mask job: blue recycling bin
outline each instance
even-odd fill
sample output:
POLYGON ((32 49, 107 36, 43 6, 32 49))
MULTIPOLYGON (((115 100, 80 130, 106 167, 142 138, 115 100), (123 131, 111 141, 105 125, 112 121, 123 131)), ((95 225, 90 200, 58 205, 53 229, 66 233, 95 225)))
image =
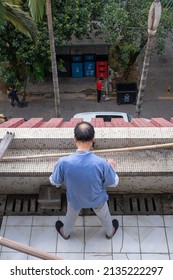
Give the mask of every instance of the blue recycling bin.
POLYGON ((72 55, 72 61, 75 62, 81 62, 82 60, 82 56, 80 55, 72 55))
POLYGON ((83 63, 81 62, 77 63, 72 63, 72 78, 82 78, 83 76, 83 63))
POLYGON ((85 55, 84 56, 84 61, 94 61, 95 60, 95 56, 92 54, 87 54, 85 55))
POLYGON ((95 62, 84 62, 84 76, 87 77, 95 77, 95 62))

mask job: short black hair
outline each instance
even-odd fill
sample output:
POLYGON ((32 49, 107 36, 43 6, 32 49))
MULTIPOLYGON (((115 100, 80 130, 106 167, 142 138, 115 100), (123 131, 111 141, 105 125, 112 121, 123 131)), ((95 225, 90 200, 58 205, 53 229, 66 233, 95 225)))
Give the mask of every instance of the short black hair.
POLYGON ((86 122, 83 121, 83 122, 78 123, 75 128, 74 131, 74 135, 76 139, 76 140, 80 141, 85 142, 93 140, 95 133, 94 128, 90 123, 86 122))

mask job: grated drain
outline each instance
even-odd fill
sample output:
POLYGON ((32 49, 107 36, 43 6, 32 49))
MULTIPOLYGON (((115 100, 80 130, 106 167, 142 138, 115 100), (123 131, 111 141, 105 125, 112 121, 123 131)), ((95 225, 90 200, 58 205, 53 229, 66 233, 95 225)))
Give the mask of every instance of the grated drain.
POLYGON ((66 202, 65 198, 61 197, 61 202, 64 206, 63 208, 62 205, 60 210, 56 209, 42 209, 38 203, 38 195, 26 195, 22 194, 20 195, 8 195, 7 198, 6 206, 4 210, 4 215, 50 215, 65 215, 66 211, 66 202))
MULTIPOLYGON (((108 204, 110 209, 111 215, 173 215, 173 194, 113 194, 115 195, 110 195, 108 204)), ((65 215, 66 211, 66 195, 61 193, 61 205, 60 209, 42 209, 38 203, 38 195, 28 195, 22 194, 20 195, 7 195, 5 201, 5 196, 0 196, 0 201, 3 201, 3 205, 1 205, 1 216, 6 215, 65 215)), ((91 209, 83 209, 79 215, 95 215, 94 211, 91 209)))
POLYGON ((123 214, 127 214, 127 216, 130 212, 133 215, 141 215, 139 214, 146 215, 155 215, 153 214, 162 215, 163 213, 163 209, 161 201, 161 197, 160 194, 145 194, 141 195, 142 194, 134 196, 131 195, 127 195, 123 197, 124 203, 123 202, 124 209, 123 214))

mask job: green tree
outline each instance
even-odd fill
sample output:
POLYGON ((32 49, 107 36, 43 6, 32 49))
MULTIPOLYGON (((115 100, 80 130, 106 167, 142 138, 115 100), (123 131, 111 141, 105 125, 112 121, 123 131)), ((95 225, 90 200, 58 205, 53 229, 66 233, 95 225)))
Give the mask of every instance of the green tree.
MULTIPOLYGON (((54 89, 55 107, 56 116, 60 116, 60 98, 59 89, 58 74, 56 57, 55 40, 53 25, 52 12, 52 2, 54 2, 50 0, 37 0, 39 1, 32 0, 28 0, 29 4, 30 11, 32 16, 36 22, 41 21, 44 15, 44 6, 46 7, 46 11, 48 26, 49 37, 50 43, 51 63, 52 67, 53 87, 54 89)), ((90 0, 84 1, 86 2, 82 1, 74 0, 76 1, 66 1, 66 5, 64 6, 68 9, 67 10, 65 14, 65 18, 63 15, 63 22, 60 24, 63 31, 65 33, 67 33, 67 29, 66 32, 65 32, 64 27, 65 27, 70 30, 72 24, 76 25, 76 32, 80 37, 81 32, 84 28, 79 26, 77 23, 79 19, 81 3, 81 1, 83 5, 83 9, 85 9, 85 16, 90 13, 88 13, 87 8, 89 8, 86 4, 86 3, 91 4, 90 0), (75 13, 74 8, 76 8, 77 12, 78 13, 75 13), (71 18, 69 15, 71 12, 71 18)), ((55 2, 60 6, 60 5, 64 5, 64 1, 59 0, 61 1, 54 1, 55 2)), ((80 19, 82 20, 80 21, 86 22, 85 17, 80 19)), ((61 18, 57 18, 58 21, 61 22, 61 18)), ((73 32, 70 32, 70 37, 72 33, 73 32)))
POLYGON ((28 13, 23 11, 20 5, 22 1, 18 0, 9 0, 3 1, 5 0, 0 0, 0 25, 3 25, 5 21, 11 22, 19 31, 23 33, 34 41, 38 40, 37 39, 37 30, 36 25, 32 18, 30 17, 28 13))
MULTIPOLYGON (((132 69, 139 56, 143 52, 146 45, 148 36, 147 32, 148 12, 151 4, 151 0, 128 0, 124 1, 114 0, 108 0, 106 5, 104 7, 101 19, 101 24, 100 31, 107 33, 107 41, 110 45, 110 63, 112 68, 116 71, 122 74, 122 79, 127 80, 130 76, 131 69, 132 69)), ((166 39, 168 32, 172 29, 173 25, 173 9, 171 4, 173 1, 161 0, 162 8, 162 15, 160 24, 156 35, 156 39, 155 48, 158 53, 164 50, 165 39, 166 39)))
MULTIPOLYGON (((34 75, 33 66, 36 65, 44 65, 47 71, 51 69, 51 58, 48 31, 47 20, 44 7, 40 13, 40 17, 33 16, 38 20, 39 38, 36 49, 31 41, 15 30, 10 24, 6 24, 3 29, 0 30, 0 35, 2 39, 0 42, 0 60, 5 62, 3 73, 7 73, 2 77, 13 81, 15 76, 20 83, 26 79, 27 75, 34 75), (10 69, 11 77, 10 79, 9 70, 10 69), (43 20, 41 20, 41 16, 43 16, 43 20)), ((91 28, 91 19, 95 19, 100 8, 101 11, 100 1, 96 0, 94 6, 91 0, 77 0, 73 1, 69 0, 64 1, 62 0, 52 0, 53 8, 52 6, 55 46, 57 47, 62 46, 68 42, 74 36, 80 39, 82 39, 84 35, 89 35, 91 28), (97 11, 92 14, 93 9, 97 11)), ((40 10, 39 1, 33 1, 32 14, 33 14, 38 5, 40 10)), ((24 8, 27 9, 29 2, 25 0, 25 4, 24 8)))

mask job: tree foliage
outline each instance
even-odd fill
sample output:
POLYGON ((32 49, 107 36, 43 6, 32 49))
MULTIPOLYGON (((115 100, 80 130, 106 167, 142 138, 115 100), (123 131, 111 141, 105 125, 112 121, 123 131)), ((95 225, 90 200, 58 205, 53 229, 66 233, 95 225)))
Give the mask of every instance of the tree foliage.
MULTIPOLYGON (((143 52, 147 41, 147 29, 148 13, 152 0, 128 0, 124 1, 116 0, 63 0, 52 0, 53 22, 55 41, 55 46, 58 47, 68 44, 73 36, 81 39, 85 36, 89 36, 90 32, 103 32, 107 34, 107 41, 110 46, 110 62, 115 71, 120 72, 127 77, 130 69, 134 64, 139 55, 143 52)), ((43 8, 38 19, 39 40, 36 48, 32 41, 16 30, 11 24, 6 22, 4 25, 0 24, 0 58, 1 64, 0 73, 1 79, 7 82, 23 82, 30 73, 36 78, 34 69, 36 65, 38 66, 43 65, 47 72, 51 69, 49 39, 48 35, 46 14, 43 8), (43 22, 39 20, 43 13, 43 22), (16 76, 16 81, 13 80, 16 76)), ((156 38, 156 49, 159 53, 164 50, 165 41, 168 31, 172 29, 173 25, 173 1, 162 0, 162 15, 156 38)), ((23 0, 23 9, 28 12, 28 4, 36 5, 46 0, 23 0)), ((1 11, 1 4, 2 0, 0 0, 0 13, 1 11)))
POLYGON ((37 38, 37 30, 36 25, 32 18, 28 15, 30 14, 24 11, 23 10, 21 6, 21 0, 0 0, 0 25, 2 25, 5 21, 12 22, 10 23, 21 32, 27 36, 31 39, 36 42, 37 38))
MULTIPOLYGON (((143 50, 147 42, 148 14, 152 0, 130 0, 122 1, 108 0, 106 5, 104 6, 104 10, 101 19, 101 31, 107 33, 107 41, 111 46, 110 50, 110 54, 111 66, 118 72, 123 72, 124 78, 127 79, 131 67, 132 67, 143 50)), ((169 31, 173 28, 173 10, 172 5, 166 5, 168 1, 161 1, 162 5, 162 15, 160 24, 157 32, 156 41, 156 46, 155 50, 160 53, 164 50, 165 40, 169 31)))
MULTIPOLYGON (((11 72, 15 71, 16 75, 16 80, 21 83, 26 77, 26 75, 31 74, 36 78, 35 71, 34 73, 33 68, 37 65, 44 65, 46 70, 49 71, 50 69, 50 52, 48 32, 46 15, 44 13, 43 20, 38 23, 39 35, 39 40, 36 48, 32 41, 26 38, 12 27, 11 24, 7 23, 4 26, 0 31, 0 35, 2 39, 0 42, 0 58, 1 61, 5 61, 5 64, 1 68, 1 72, 5 73, 6 62, 8 61, 11 72)), ((89 34, 90 30, 90 24, 91 16, 93 9, 93 4, 92 0, 73 0, 75 1, 67 0, 66 1, 60 0, 53 0, 53 19, 54 29, 55 43, 56 47, 61 46, 67 42, 71 39, 73 35, 81 39, 84 35, 89 34)), ((28 5, 27 1, 23 1, 25 5, 24 4, 24 9, 27 10, 28 5)), ((11 82, 7 76, 3 75, 3 80, 11 82)), ((15 77, 12 75, 12 79, 15 77)))

